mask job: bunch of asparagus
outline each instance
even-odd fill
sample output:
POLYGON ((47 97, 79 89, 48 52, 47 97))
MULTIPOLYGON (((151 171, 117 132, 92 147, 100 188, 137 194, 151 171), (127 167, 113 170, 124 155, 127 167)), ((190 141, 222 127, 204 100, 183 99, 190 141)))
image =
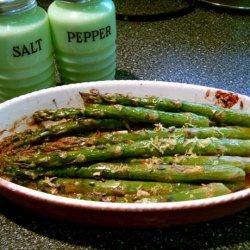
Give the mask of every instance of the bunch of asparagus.
POLYGON ((14 134, 3 139, 0 146, 0 173, 3 177, 19 184, 50 193, 74 198, 98 201, 121 202, 155 202, 180 201, 207 198, 227 194, 245 188, 247 176, 250 172, 250 113, 223 108, 215 106, 155 97, 134 97, 118 94, 101 94, 97 92, 81 93, 84 103, 84 108, 67 108, 51 110, 39 110, 33 114, 34 122, 38 125, 36 130, 28 130, 14 134), (43 127, 44 121, 53 121, 51 126, 43 127))

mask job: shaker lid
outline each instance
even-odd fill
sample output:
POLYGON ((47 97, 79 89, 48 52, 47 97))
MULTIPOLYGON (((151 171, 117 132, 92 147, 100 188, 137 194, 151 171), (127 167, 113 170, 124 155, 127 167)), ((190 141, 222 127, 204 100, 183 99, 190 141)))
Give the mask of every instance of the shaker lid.
POLYGON ((37 6, 37 4, 36 0, 0 0, 0 15, 3 14, 14 14, 29 10, 36 6, 37 6))

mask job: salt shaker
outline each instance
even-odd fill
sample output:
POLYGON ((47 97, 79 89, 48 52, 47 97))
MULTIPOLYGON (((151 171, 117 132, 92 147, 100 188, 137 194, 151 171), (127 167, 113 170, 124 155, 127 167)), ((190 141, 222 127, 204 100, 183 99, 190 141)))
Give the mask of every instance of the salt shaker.
POLYGON ((5 1, 0 1, 0 102, 10 99, 17 96, 45 88, 51 87, 55 85, 55 72, 52 43, 49 24, 48 16, 44 9, 38 7, 35 0, 7 0, 5 1))

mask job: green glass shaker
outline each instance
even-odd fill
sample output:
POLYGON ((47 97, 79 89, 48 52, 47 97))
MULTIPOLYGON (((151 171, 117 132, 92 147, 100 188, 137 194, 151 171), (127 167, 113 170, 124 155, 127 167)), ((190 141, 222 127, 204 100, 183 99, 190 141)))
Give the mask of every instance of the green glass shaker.
POLYGON ((17 96, 41 89, 50 87, 55 85, 55 71, 51 36, 47 13, 42 8, 38 7, 35 0, 0 0, 0 102, 10 99, 17 96))
POLYGON ((104 80, 111 80, 115 78, 116 60, 116 26, 115 7, 112 0, 56 0, 49 6, 48 11, 49 18, 52 31, 52 38, 55 50, 57 65, 62 84, 81 82, 104 80))

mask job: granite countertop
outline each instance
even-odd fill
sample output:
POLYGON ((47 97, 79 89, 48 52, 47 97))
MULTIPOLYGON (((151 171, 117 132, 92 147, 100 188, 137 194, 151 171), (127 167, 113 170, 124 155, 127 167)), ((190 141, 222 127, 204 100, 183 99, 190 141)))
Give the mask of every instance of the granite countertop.
MULTIPOLYGON (((236 13, 230 13, 218 11, 202 7, 198 7, 191 13, 178 18, 154 22, 133 22, 117 21, 118 36, 117 41, 117 79, 130 79, 159 80, 203 85, 225 89, 243 94, 250 95, 250 16, 236 13)), ((213 221, 197 224, 164 229, 148 230, 109 229, 81 227, 41 217, 24 210, 11 202, 0 196, 0 249, 117 249, 245 249, 250 249, 250 208, 228 217, 213 221)))

